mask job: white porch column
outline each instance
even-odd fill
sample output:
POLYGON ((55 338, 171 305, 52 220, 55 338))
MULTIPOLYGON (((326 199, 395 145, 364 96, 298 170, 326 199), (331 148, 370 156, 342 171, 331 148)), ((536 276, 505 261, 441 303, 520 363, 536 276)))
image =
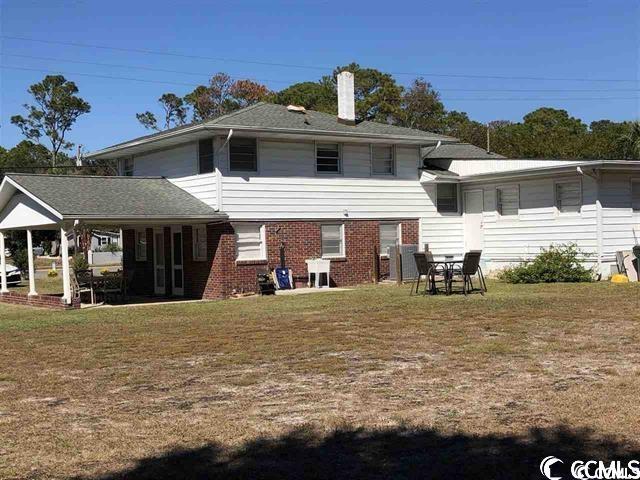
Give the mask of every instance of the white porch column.
POLYGON ((68 252, 69 248, 69 244, 67 236, 67 231, 62 227, 60 231, 61 235, 61 256, 62 266, 63 288, 63 300, 65 303, 70 304, 72 299, 71 296, 71 280, 70 275, 69 256, 68 252))
POLYGON ((4 233, 0 231, 0 289, 0 293, 8 293, 7 281, 6 268, 5 245, 5 240, 4 233))
POLYGON ((28 258, 29 280, 29 291, 28 295, 33 296, 37 295, 35 287, 35 261, 34 263, 33 249, 32 232, 29 228, 27 231, 27 248, 28 258))

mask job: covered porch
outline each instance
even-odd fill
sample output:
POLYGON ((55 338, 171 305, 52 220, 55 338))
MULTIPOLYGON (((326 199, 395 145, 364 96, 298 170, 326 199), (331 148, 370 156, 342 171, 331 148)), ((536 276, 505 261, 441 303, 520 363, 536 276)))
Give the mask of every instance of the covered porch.
POLYGON ((101 291, 106 294, 105 282, 111 280, 96 278, 96 290, 87 292, 86 283, 92 288, 92 279, 79 282, 70 259, 69 238, 72 232, 94 226, 117 228, 123 230, 123 260, 119 275, 111 284, 120 282, 123 300, 135 302, 142 296, 175 297, 190 297, 193 292, 192 284, 185 279, 192 274, 189 270, 198 254, 204 257, 196 270, 208 273, 206 262, 207 257, 206 225, 225 222, 227 217, 163 178, 139 177, 110 177, 7 174, 0 185, 0 301, 52 308, 79 308, 82 294, 88 293, 88 302, 94 302, 101 291), (38 292, 36 280, 36 262, 34 256, 34 232, 39 230, 54 230, 59 233, 61 244, 60 292, 38 292), (10 288, 7 281, 7 233, 16 231, 25 232, 28 267, 23 276, 28 274, 28 288, 18 289, 10 288))

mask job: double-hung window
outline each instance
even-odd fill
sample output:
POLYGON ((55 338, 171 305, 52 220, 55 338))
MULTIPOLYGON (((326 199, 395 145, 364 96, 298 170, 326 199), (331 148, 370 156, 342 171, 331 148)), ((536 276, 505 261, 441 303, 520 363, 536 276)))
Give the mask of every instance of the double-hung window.
POLYGON ((394 147, 391 145, 371 145, 371 156, 372 174, 377 175, 395 175, 395 168, 394 147))
POLYGON ((381 223, 379 228, 380 244, 380 255, 384 256, 388 256, 389 252, 389 249, 401 244, 401 227, 400 223, 381 223))
POLYGON ((580 180, 573 180, 569 181, 556 182, 555 186, 555 193, 556 207, 560 213, 580 212, 581 204, 581 184, 580 180))
POLYGON ((256 172, 258 159, 257 156, 257 140, 254 138, 232 138, 229 143, 229 166, 231 171, 252 172, 256 172))
POLYGON ((454 183, 441 183, 437 185, 437 192, 436 205, 438 213, 458 213, 458 185, 454 183))
POLYGON ((192 230, 193 256, 193 261, 207 261, 207 240, 206 225, 195 225, 192 230))
POLYGON ((239 261, 260 260, 266 260, 267 257, 264 225, 248 223, 246 224, 234 224, 234 228, 236 235, 237 254, 235 258, 239 261))
POLYGON ((211 173, 214 169, 214 154, 213 139, 209 138, 207 139, 203 139, 198 142, 198 168, 199 174, 211 173))
POLYGON ((322 257, 345 257, 344 224, 328 224, 321 226, 321 243, 322 257))
POLYGON ((334 143, 316 143, 316 172, 322 174, 341 173, 341 151, 340 144, 334 143))
POLYGON ((135 230, 135 253, 136 261, 147 261, 147 251, 146 230, 135 230))
POLYGON ((508 186, 496 187, 496 210, 500 216, 517 216, 519 211, 519 189, 517 185, 512 185, 508 186))

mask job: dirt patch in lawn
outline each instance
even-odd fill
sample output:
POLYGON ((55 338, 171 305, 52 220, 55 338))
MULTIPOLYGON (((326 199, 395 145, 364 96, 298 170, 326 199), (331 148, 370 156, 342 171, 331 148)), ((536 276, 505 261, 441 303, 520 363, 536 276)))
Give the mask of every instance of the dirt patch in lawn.
POLYGON ((0 478, 190 478, 185 472, 197 472, 196 478, 296 478, 306 467, 319 478, 410 477, 426 466, 443 475, 483 473, 494 478, 539 474, 538 464, 545 455, 576 455, 629 456, 638 451, 640 431, 637 415, 640 405, 640 288, 635 285, 575 285, 511 286, 493 284, 487 297, 409 297, 407 288, 370 286, 339 293, 190 304, 43 314, 30 309, 0 306, 0 437, 0 478), (343 461, 341 470, 330 460, 343 461))

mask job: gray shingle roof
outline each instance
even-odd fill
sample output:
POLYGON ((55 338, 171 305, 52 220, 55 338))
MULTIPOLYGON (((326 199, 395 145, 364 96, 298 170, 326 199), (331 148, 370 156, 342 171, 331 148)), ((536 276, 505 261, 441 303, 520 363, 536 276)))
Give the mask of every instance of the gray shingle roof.
POLYGON ((28 192, 60 213, 64 218, 105 219, 172 219, 225 219, 225 215, 217 211, 164 178, 138 177, 117 177, 20 174, 7 174, 8 177, 28 192))
POLYGON ((347 125, 339 122, 336 115, 309 110, 304 113, 300 113, 288 111, 286 106, 282 105, 265 103, 259 103, 254 106, 243 109, 226 116, 209 121, 207 125, 222 125, 267 128, 280 128, 293 130, 335 132, 339 133, 402 136, 429 139, 453 140, 453 138, 433 133, 381 123, 369 121, 364 121, 354 125, 347 125))
POLYGON ((439 148, 429 147, 423 148, 422 151, 423 158, 428 159, 464 159, 475 160, 505 159, 507 157, 491 152, 489 153, 484 149, 468 143, 456 143, 452 144, 442 144, 439 148))
POLYGON ((220 117, 210 120, 181 126, 137 138, 113 145, 104 149, 88 154, 86 158, 97 158, 111 153, 115 150, 159 140, 171 136, 176 136, 194 132, 199 129, 216 128, 224 129, 233 128, 301 134, 334 135, 360 137, 389 137, 389 141, 405 139, 413 141, 435 142, 439 140, 445 142, 457 141, 455 138, 419 130, 369 121, 364 121, 354 125, 347 125, 339 122, 336 115, 309 110, 305 113, 301 113, 288 111, 286 106, 261 102, 256 104, 220 117))

